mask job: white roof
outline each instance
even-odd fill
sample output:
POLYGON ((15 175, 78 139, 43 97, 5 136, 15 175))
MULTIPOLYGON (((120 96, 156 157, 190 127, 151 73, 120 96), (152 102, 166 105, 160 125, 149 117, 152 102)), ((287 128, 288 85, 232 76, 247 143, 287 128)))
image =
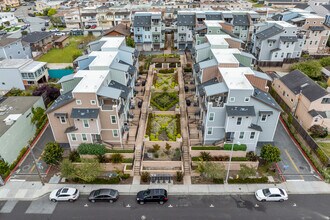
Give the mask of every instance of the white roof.
POLYGON ((109 68, 116 56, 117 56, 118 52, 119 51, 94 51, 88 56, 95 56, 95 59, 90 63, 89 68, 92 69, 97 69, 101 67, 105 67, 109 68))
POLYGON ((12 114, 8 115, 3 121, 5 122, 10 121, 15 121, 23 114, 12 114))
POLYGON ((211 47, 216 46, 220 46, 227 47, 228 49, 229 45, 228 42, 224 39, 232 38, 228 35, 207 35, 209 34, 205 35, 205 36, 207 39, 207 40, 211 45, 211 47))
POLYGON ((77 72, 74 77, 83 77, 81 81, 79 82, 75 88, 74 87, 73 93, 96 93, 105 80, 109 73, 109 70, 81 70, 77 72))
POLYGON ((109 49, 117 49, 121 46, 125 39, 125 37, 103 37, 99 40, 101 41, 105 41, 106 42, 102 45, 101 50, 103 51, 109 49))
POLYGON ((22 72, 34 72, 41 68, 43 66, 47 64, 46 62, 42 62, 34 61, 28 64, 21 68, 23 69, 19 70, 22 72))
POLYGON ((228 92, 228 88, 225 83, 221 82, 222 83, 211 84, 213 85, 205 86, 204 88, 206 95, 206 96, 210 96, 223 93, 226 92, 228 92))
POLYGON ((208 27, 217 27, 221 28, 221 26, 222 28, 221 23, 225 23, 225 21, 219 20, 204 20, 205 25, 208 27))
POLYGON ((236 68, 219 68, 219 70, 223 79, 227 86, 230 90, 252 90, 254 89, 245 75, 248 74, 252 74, 254 75, 253 71, 248 67, 240 67, 236 68))
POLYGON ((240 51, 236 48, 232 48, 228 49, 211 49, 211 51, 215 59, 217 60, 218 64, 228 63, 239 64, 239 62, 234 55, 235 54, 240 54, 240 51))
POLYGON ((284 21, 267 21, 268 23, 275 24, 279 25, 283 27, 296 27, 296 26, 284 21))

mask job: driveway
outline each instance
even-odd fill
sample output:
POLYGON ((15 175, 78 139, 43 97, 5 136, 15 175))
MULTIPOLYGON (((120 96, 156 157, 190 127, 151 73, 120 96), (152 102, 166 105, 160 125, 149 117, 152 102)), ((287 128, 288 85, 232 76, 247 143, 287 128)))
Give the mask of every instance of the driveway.
POLYGON ((279 120, 275 134, 274 141, 275 146, 279 147, 281 151, 281 160, 278 165, 283 174, 283 177, 288 181, 315 181, 319 180, 318 176, 317 174, 309 163, 300 151, 285 129, 283 124, 279 120))
MULTIPOLYGON (((41 156, 46 144, 54 141, 54 139, 50 126, 48 126, 45 131, 40 138, 33 148, 33 152, 37 161, 37 162, 40 172, 45 175, 49 167, 42 159, 41 156)), ((18 169, 17 169, 15 177, 21 179, 28 178, 32 176, 36 176, 38 174, 34 162, 31 152, 30 151, 28 155, 26 158, 18 169)))

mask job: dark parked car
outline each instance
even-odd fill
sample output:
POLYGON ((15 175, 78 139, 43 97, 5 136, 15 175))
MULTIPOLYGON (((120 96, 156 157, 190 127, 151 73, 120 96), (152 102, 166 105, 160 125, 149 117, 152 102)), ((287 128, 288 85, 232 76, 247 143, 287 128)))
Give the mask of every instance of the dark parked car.
POLYGON ((87 25, 86 24, 85 29, 90 29, 91 27, 91 25, 87 25))
POLYGON ((35 14, 31 13, 28 13, 28 16, 33 17, 35 17, 35 14))
POLYGON ((117 190, 111 189, 99 189, 91 192, 88 199, 89 199, 90 203, 91 202, 103 201, 112 203, 118 200, 119 196, 119 192, 117 190))
POLYGON ((0 35, 6 35, 8 33, 6 31, 0 30, 0 35))
POLYGON ((23 26, 22 25, 20 29, 23 30, 27 29, 28 26, 26 25, 23 26))
POLYGON ((167 191, 164 189, 150 189, 146 190, 138 192, 137 197, 136 199, 138 203, 142 205, 143 204, 147 202, 157 202, 160 204, 164 204, 168 199, 167 195, 167 191))
POLYGON ((47 28, 43 27, 42 26, 41 31, 46 31, 46 29, 47 28))

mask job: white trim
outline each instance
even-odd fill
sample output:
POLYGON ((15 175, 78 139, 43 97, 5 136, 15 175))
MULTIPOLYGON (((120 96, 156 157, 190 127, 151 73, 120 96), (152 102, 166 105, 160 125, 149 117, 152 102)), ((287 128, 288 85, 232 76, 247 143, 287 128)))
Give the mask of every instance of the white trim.
POLYGON ((77 141, 77 137, 75 133, 69 133, 71 141, 75 142, 76 141, 77 141), (73 134, 74 136, 76 140, 74 140, 73 139, 73 134))
POLYGON ((235 97, 230 97, 229 100, 229 102, 235 102, 235 97))
POLYGON ((81 140, 84 141, 88 141, 88 139, 87 134, 83 133, 81 135, 81 140), (85 135, 86 139, 87 140, 84 140, 83 135, 85 135))
POLYGON ((119 134, 119 130, 117 129, 112 129, 112 133, 113 137, 117 137, 121 136, 119 134), (117 135, 116 136, 114 135, 114 131, 117 131, 117 135))
POLYGON ((117 124, 117 119, 116 115, 110 115, 110 120, 111 124, 117 124), (112 117, 115 117, 115 123, 112 122, 112 117))
POLYGON ((82 103, 80 99, 76 99, 76 104, 78 105, 82 105, 82 103))
POLYGON ((66 117, 62 116, 59 116, 60 122, 62 124, 67 124, 67 120, 66 117), (62 118, 64 118, 65 122, 62 122, 62 118))
POLYGON ((99 115, 96 119, 96 123, 99 134, 101 133, 101 129, 99 127, 99 122, 98 124, 99 117, 99 115))
POLYGON ((209 114, 209 118, 208 118, 210 122, 216 121, 215 120, 215 112, 210 112, 209 114), (211 114, 213 114, 213 119, 211 121, 210 117, 211 119, 211 114))
POLYGON ((96 100, 90 100, 90 104, 92 105, 96 105, 97 104, 96 100))
POLYGON ((89 119, 82 119, 83 127, 86 128, 90 128, 89 119), (85 121, 87 121, 88 126, 85 126, 85 121))
POLYGON ((53 135, 55 141, 56 141, 56 137, 53 129, 51 124, 51 120, 49 118, 47 113, 47 115, 49 124, 53 135))
POLYGON ((213 135, 213 127, 207 127, 207 131, 206 134, 208 135, 213 135), (209 134, 209 129, 211 129, 211 133, 209 134))

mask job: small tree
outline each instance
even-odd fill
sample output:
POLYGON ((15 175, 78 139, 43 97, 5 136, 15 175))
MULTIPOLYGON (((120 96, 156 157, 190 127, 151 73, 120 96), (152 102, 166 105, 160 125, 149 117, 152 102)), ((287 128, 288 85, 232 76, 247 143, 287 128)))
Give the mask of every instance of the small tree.
POLYGON ((281 153, 279 148, 275 146, 268 144, 269 145, 265 145, 262 147, 260 156, 268 163, 278 162, 281 161, 280 156, 281 153))
POLYGON ((247 165, 242 164, 240 165, 240 169, 238 173, 238 174, 240 178, 245 179, 251 176, 255 176, 256 174, 256 169, 252 167, 247 166, 247 165))
POLYGON ((123 155, 119 153, 116 153, 112 154, 110 159, 112 163, 121 163, 123 160, 123 155))
POLYGON ((225 175, 225 169, 224 165, 213 163, 215 162, 208 162, 200 161, 198 165, 197 170, 201 175, 209 179, 213 179, 211 180, 218 179, 224 179, 225 175))
POLYGON ((57 10, 52 8, 48 10, 47 15, 48 16, 50 17, 56 14, 57 12, 57 10))
POLYGON ((32 114, 31 123, 35 125, 36 125, 37 129, 38 128, 43 124, 43 122, 47 116, 46 117, 45 110, 43 108, 39 107, 35 108, 32 108, 32 114))
POLYGON ((322 67, 320 63, 317 61, 313 60, 309 60, 309 61, 302 62, 292 65, 291 70, 295 70, 297 69, 304 73, 311 78, 315 80, 319 80, 320 79, 322 75, 321 71, 322 67))
POLYGON ((126 45, 129 47, 135 48, 135 44, 134 39, 132 39, 129 35, 126 39, 126 45))
POLYGON ((83 163, 76 167, 75 170, 75 176, 78 178, 83 180, 87 182, 91 182, 95 180, 100 174, 102 171, 102 169, 100 163, 95 159, 86 159, 82 160, 83 163))
POLYGON ((55 165, 59 164, 59 163, 62 159, 63 152, 64 152, 63 148, 60 147, 58 143, 54 142, 49 142, 51 143, 47 143, 42 157, 45 162, 50 165, 55 165))
POLYGON ((212 159, 212 157, 209 152, 200 152, 200 158, 204 161, 211 161, 212 159))
POLYGON ((2 160, 0 160, 0 175, 4 176, 5 174, 9 172, 9 167, 8 163, 2 160))
POLYGON ((150 176, 149 172, 144 171, 143 173, 142 171, 141 178, 142 182, 146 182, 145 183, 149 181, 150 180, 150 176))
POLYGON ((64 177, 68 179, 72 179, 76 177, 75 174, 75 167, 72 162, 68 159, 64 159, 61 163, 60 165, 60 169, 62 177, 64 177))
POLYGON ((327 136, 328 134, 327 128, 323 127, 319 125, 312 125, 314 126, 310 127, 308 131, 311 132, 311 136, 314 138, 323 138, 327 136))
POLYGON ((69 160, 72 162, 81 162, 80 156, 78 152, 76 151, 78 150, 74 150, 70 152, 69 156, 69 160))

